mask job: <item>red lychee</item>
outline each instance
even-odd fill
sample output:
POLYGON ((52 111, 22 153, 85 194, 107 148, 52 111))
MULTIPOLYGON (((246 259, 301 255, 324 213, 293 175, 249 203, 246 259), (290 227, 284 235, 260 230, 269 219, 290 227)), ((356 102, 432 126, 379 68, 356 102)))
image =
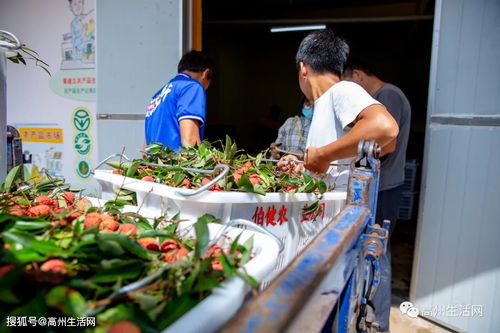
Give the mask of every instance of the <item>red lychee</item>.
POLYGON ((129 237, 133 237, 136 235, 137 231, 137 229, 135 225, 131 223, 120 224, 118 231, 120 233, 128 235, 129 237))
POLYGON ((42 264, 39 269, 44 272, 50 272, 64 274, 67 272, 67 268, 65 262, 59 259, 50 259, 42 264))
POLYGON ((149 250, 155 251, 159 251, 159 246, 158 242, 155 238, 149 237, 144 238, 138 239, 138 243, 143 247, 149 250))

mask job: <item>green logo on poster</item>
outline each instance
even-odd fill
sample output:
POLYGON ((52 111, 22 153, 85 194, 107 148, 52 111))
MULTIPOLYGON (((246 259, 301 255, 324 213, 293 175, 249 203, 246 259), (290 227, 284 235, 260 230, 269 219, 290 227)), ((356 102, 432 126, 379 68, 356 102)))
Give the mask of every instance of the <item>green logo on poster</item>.
POLYGON ((78 176, 84 179, 88 178, 90 175, 90 167, 87 161, 83 160, 82 160, 78 162, 76 171, 77 171, 78 176))
POLYGON ((78 108, 74 111, 73 116, 73 123, 76 130, 81 131, 85 131, 89 129, 91 123, 91 119, 90 114, 87 109, 83 108, 78 108))
POLYGON ((92 143, 90 138, 86 133, 82 132, 77 134, 74 138, 74 147, 77 152, 81 155, 86 155, 90 152, 92 143))

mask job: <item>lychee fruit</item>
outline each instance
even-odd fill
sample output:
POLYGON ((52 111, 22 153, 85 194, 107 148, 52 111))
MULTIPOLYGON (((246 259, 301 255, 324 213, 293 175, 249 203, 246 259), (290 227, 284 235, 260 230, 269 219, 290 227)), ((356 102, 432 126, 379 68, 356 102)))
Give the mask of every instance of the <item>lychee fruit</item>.
POLYGON ((154 178, 148 175, 141 178, 143 179, 140 180, 144 181, 149 182, 154 182, 155 180, 154 178))
POLYGON ((104 219, 99 225, 99 229, 102 230, 109 230, 114 231, 118 230, 119 226, 118 222, 116 220, 110 219, 104 219))
POLYGON ((49 214, 51 209, 50 208, 48 205, 39 205, 32 207, 28 210, 28 214, 30 217, 34 217, 42 215, 47 215, 49 214))
POLYGON ((136 235, 137 231, 137 229, 135 225, 131 223, 120 224, 118 231, 120 233, 128 235, 129 237, 133 237, 136 235))
POLYGON ((79 200, 76 206, 76 209, 80 211, 84 212, 92 206, 91 202, 87 198, 83 198, 79 200))
POLYGON ((50 259, 42 264, 39 269, 44 272, 50 272, 64 274, 67 272, 67 268, 65 262, 59 259, 50 259))
POLYGON ((262 182, 259 175, 257 174, 253 174, 249 176, 249 179, 253 186, 254 185, 258 185, 262 184, 262 182))
POLYGON ((144 248, 154 251, 159 251, 159 246, 158 242, 155 238, 149 237, 144 237, 146 238, 142 238, 138 239, 138 243, 144 248))
POLYGON ((40 205, 53 205, 55 200, 47 196, 37 196, 34 201, 40 205))
POLYGON ((140 329, 137 325, 130 321, 119 321, 111 326, 107 331, 107 333, 141 333, 140 329))
POLYGON ((73 204, 73 203, 75 199, 75 194, 71 192, 64 192, 61 196, 66 202, 69 205, 73 204))
POLYGON ((166 239, 168 240, 163 241, 160 246, 160 251, 163 252, 167 252, 181 248, 180 247, 180 246, 176 241, 171 239, 166 239))
POLYGON ((165 255, 165 261, 169 263, 172 263, 185 257, 190 252, 185 248, 182 247, 177 250, 167 252, 165 255))

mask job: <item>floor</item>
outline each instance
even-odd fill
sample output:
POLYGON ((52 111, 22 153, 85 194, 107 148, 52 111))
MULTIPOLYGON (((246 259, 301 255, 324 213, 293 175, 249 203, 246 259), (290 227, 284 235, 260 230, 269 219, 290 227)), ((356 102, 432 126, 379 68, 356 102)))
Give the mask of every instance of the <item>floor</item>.
POLYGON ((399 220, 391 240, 392 252, 392 302, 390 322, 391 333, 444 333, 455 332, 440 326, 420 317, 414 318, 402 313, 399 307, 402 302, 408 301, 414 252, 414 248, 416 229, 416 219, 410 220, 399 220))

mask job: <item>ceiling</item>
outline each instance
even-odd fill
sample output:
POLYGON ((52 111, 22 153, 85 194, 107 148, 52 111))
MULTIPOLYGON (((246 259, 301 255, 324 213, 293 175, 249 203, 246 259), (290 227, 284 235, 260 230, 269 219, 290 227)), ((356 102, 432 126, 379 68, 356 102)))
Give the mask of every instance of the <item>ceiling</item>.
POLYGON ((242 0, 238 1, 230 0, 204 0, 203 5, 203 20, 205 24, 246 24, 273 23, 328 22, 357 21, 382 20, 414 20, 431 18, 434 10, 434 0, 381 0, 375 1, 371 0, 242 0))

